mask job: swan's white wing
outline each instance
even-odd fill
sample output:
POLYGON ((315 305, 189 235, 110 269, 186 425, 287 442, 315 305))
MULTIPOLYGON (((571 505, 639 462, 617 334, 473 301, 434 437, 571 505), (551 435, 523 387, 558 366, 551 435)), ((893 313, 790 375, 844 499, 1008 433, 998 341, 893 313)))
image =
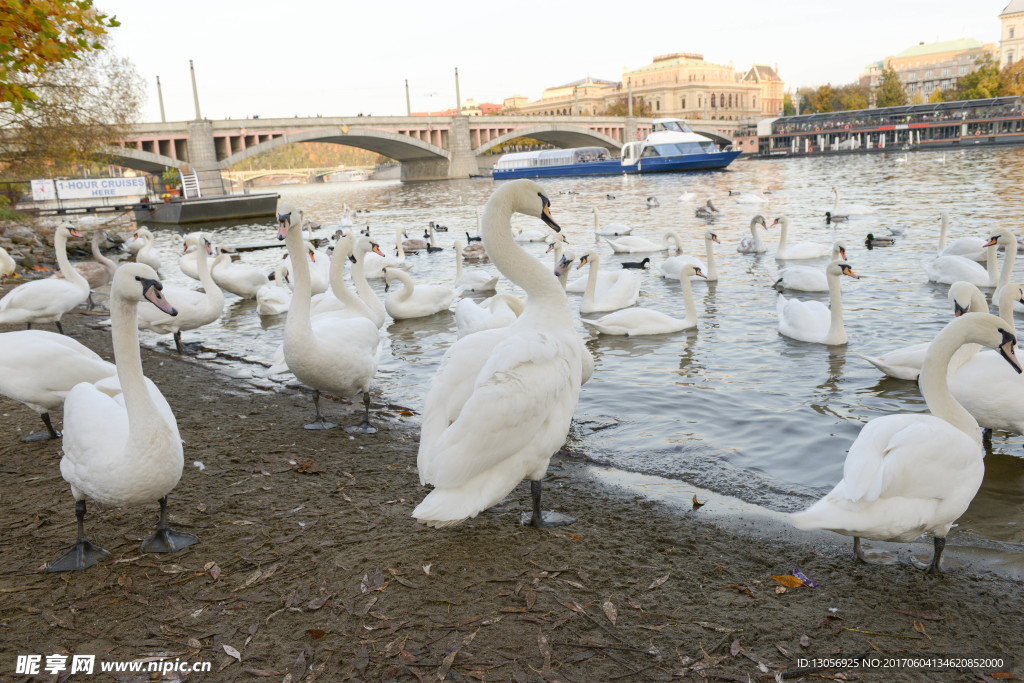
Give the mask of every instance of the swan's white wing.
POLYGON ((472 392, 463 405, 455 421, 443 431, 432 447, 434 457, 425 462, 421 475, 424 480, 442 488, 455 487, 510 458, 522 459, 523 476, 534 470, 541 458, 544 463, 561 444, 577 402, 581 376, 581 364, 576 347, 543 332, 530 332, 516 335, 494 348, 494 353, 476 378, 472 392))
POLYGON ((0 393, 22 402, 40 412, 58 408, 72 387, 81 382, 93 382, 116 372, 115 366, 103 360, 88 348, 66 336, 38 330, 23 330, 0 334, 0 393))
MULTIPOLYGON (((66 280, 56 279, 45 279, 25 283, 13 289, 0 300, 0 313, 15 314, 20 311, 40 315, 61 313, 70 309, 85 301, 88 295, 88 288, 80 288, 66 280)), ((13 318, 9 322, 22 322, 13 318)))
POLYGON ((951 284, 958 281, 966 281, 980 287, 990 286, 990 279, 985 268, 973 261, 961 256, 941 256, 936 259, 923 265, 930 281, 946 284, 951 284))
MULTIPOLYGON (((172 430, 176 439, 180 442, 180 436, 173 411, 160 390, 148 377, 143 377, 150 397, 154 404, 158 413, 172 430)), ((93 383, 94 388, 113 399, 124 409, 125 405, 120 383, 118 376, 114 374, 93 383)))
POLYGON ((88 383, 80 383, 69 392, 64 404, 63 437, 62 443, 64 455, 60 464, 61 473, 64 479, 76 489, 103 502, 102 491, 97 491, 93 481, 104 477, 95 474, 104 470, 104 463, 114 462, 113 456, 123 450, 128 439, 129 427, 127 413, 123 404, 88 383))
POLYGON ((804 341, 817 341, 827 333, 831 322, 831 314, 829 308, 820 302, 814 301, 803 301, 796 299, 787 299, 780 294, 777 304, 777 310, 779 321, 779 330, 783 334, 792 338, 804 341))

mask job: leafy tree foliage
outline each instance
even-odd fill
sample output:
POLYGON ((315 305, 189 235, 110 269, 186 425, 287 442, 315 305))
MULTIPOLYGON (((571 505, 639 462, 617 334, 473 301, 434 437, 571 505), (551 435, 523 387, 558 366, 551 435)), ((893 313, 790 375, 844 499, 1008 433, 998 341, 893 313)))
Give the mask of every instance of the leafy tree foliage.
POLYGON ((977 69, 972 72, 958 78, 955 91, 949 99, 957 100, 990 98, 1000 96, 1000 72, 997 64, 991 56, 987 55, 976 62, 977 69))
POLYGON ((35 86, 52 67, 74 59, 81 59, 91 52, 103 48, 102 38, 108 29, 120 25, 115 18, 99 12, 92 7, 92 0, 4 0, 0 20, 0 102, 20 112, 26 104, 40 99, 35 86))
MULTIPOLYGON (((602 115, 607 116, 627 116, 629 112, 628 101, 628 95, 623 95, 612 104, 606 108, 602 115)), ((639 96, 633 96, 633 115, 637 117, 645 117, 651 115, 651 107, 649 103, 645 101, 643 97, 639 96)))
POLYGON ((1024 96, 1024 58, 1012 64, 1008 64, 1000 73, 1000 96, 1024 96))
POLYGON ((928 103, 937 103, 945 101, 945 92, 938 88, 935 88, 929 96, 928 103))
POLYGON ((890 67, 883 71, 881 82, 876 90, 876 106, 881 108, 886 107, 898 106, 907 104, 909 98, 903 85, 898 75, 895 70, 890 67))
POLYGON ((795 115, 796 110, 794 101, 791 95, 788 92, 784 94, 783 107, 783 116, 790 116, 795 115))

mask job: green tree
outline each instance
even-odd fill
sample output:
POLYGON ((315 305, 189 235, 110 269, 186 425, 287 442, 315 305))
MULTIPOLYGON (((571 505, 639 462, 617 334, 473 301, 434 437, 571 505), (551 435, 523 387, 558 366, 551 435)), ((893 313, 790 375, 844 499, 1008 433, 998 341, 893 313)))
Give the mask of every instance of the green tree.
POLYGON ((895 70, 890 67, 883 71, 881 82, 876 90, 876 106, 881 107, 887 107, 905 105, 908 101, 908 97, 904 87, 895 70))
POLYGON ((945 94, 940 88, 935 88, 929 96, 928 103, 937 103, 945 101, 945 94))
POLYGON ((125 136, 131 123, 137 121, 145 95, 144 86, 128 59, 120 59, 109 50, 92 50, 75 59, 52 63, 38 75, 20 74, 16 78, 34 96, 21 108, 10 102, 0 104, 0 127, 5 133, 0 139, 0 174, 7 178, 21 178, 74 172, 75 167, 102 160, 102 148, 115 144, 125 136))
POLYGON ((1001 76, 997 63, 991 56, 987 55, 976 61, 976 70, 957 79, 955 92, 954 96, 947 98, 958 100, 994 98, 1000 94, 1001 76))
POLYGON ((792 95, 788 92, 784 94, 783 111, 783 116, 791 116, 795 114, 796 110, 792 95))
MULTIPOLYGON (((607 116, 628 116, 628 105, 627 96, 623 95, 605 109, 602 115, 607 116)), ((641 96, 633 96, 633 116, 644 117, 651 115, 651 107, 641 96)))
POLYGON ((835 91, 829 83, 820 87, 816 90, 808 94, 808 105, 809 109, 807 113, 831 112, 835 110, 834 101, 837 99, 835 91))
POLYGON ((917 105, 924 104, 925 100, 921 92, 919 90, 911 97, 910 104, 917 105))
POLYGON ((841 86, 837 91, 837 100, 835 109, 847 111, 851 110, 866 109, 869 104, 869 87, 855 83, 844 86, 841 86))
POLYGON ((108 29, 120 25, 115 18, 94 10, 92 0, 4 0, 0 18, 0 102, 18 111, 26 105, 39 99, 39 94, 35 86, 52 67, 71 60, 80 59, 94 50, 104 49, 102 39, 108 29))
POLYGON ((999 94, 1002 96, 1024 96, 1024 58, 1012 64, 1007 64, 1000 73, 1000 81, 1001 81, 999 94))

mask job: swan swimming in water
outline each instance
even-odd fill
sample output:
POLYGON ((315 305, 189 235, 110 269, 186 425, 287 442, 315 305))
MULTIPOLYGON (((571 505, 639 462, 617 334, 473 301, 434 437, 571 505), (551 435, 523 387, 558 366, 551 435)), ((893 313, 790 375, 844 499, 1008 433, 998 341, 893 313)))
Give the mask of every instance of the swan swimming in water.
POLYGON ((854 537, 855 559, 865 561, 860 546, 861 538, 908 543, 926 532, 934 535, 934 554, 927 572, 938 573, 946 536, 953 523, 966 511, 981 485, 985 471, 979 424, 952 395, 946 382, 949 363, 957 349, 970 342, 992 346, 1017 374, 1023 370, 1014 352, 1016 339, 1001 318, 977 311, 952 320, 934 339, 925 359, 920 378, 921 391, 931 414, 896 414, 869 420, 849 449, 840 482, 824 497, 805 511, 790 515, 790 520, 798 529, 823 529, 854 537))
POLYGON ((772 226, 780 225, 780 236, 775 256, 777 260, 808 260, 827 256, 834 250, 829 245, 807 242, 802 242, 791 245, 787 244, 789 219, 785 216, 774 219, 772 226))
POLYGON ((86 539, 84 531, 87 498, 117 508, 160 501, 160 517, 156 532, 141 544, 142 552, 173 552, 198 542, 196 535, 170 530, 167 520, 167 496, 179 482, 183 467, 182 443, 174 415, 158 388, 143 375, 136 323, 136 309, 141 302, 149 302, 168 315, 176 313, 171 303, 163 297, 155 270, 144 264, 136 263, 119 266, 112 285, 110 306, 117 381, 102 380, 94 384, 83 382, 74 387, 65 399, 63 457, 60 463, 61 475, 71 486, 78 526, 78 540, 65 554, 47 565, 46 571, 83 570, 110 554, 86 539))
POLYGON ((787 299, 780 293, 778 297, 777 308, 779 332, 785 336, 801 341, 831 345, 847 344, 847 335, 844 327, 840 276, 844 275, 854 278, 859 278, 847 262, 839 261, 831 264, 825 269, 829 285, 830 301, 829 307, 817 301, 803 301, 793 298, 787 299))
POLYGON ((764 253, 767 249, 757 229, 758 225, 766 230, 768 229, 764 216, 758 215, 751 219, 749 227, 750 235, 744 235, 737 248, 737 253, 751 254, 764 253))
MULTIPOLYGON (((779 277, 772 286, 779 290, 791 290, 815 292, 821 292, 828 291, 828 282, 824 269, 801 265, 795 265, 779 269, 779 277)), ((846 259, 846 248, 842 242, 837 241, 833 245, 830 263, 846 259)))
POLYGON ((691 277, 704 277, 700 268, 691 263, 686 263, 681 268, 679 273, 686 310, 686 318, 681 320, 650 309, 634 307, 615 311, 595 320, 581 319, 584 324, 592 326, 602 334, 632 336, 666 334, 696 327, 697 323, 697 314, 690 281, 691 277))
POLYGON ((573 319, 564 290, 547 267, 518 246, 512 238, 510 220, 514 212, 541 218, 550 228, 561 230, 550 215, 549 201, 540 185, 524 178, 500 185, 486 205, 482 233, 488 253, 502 275, 527 292, 527 305, 522 315, 509 326, 470 334, 455 342, 447 351, 430 385, 423 414, 418 463, 421 483, 435 486, 412 513, 414 518, 436 528, 457 524, 498 503, 524 479, 530 479, 533 507, 531 522, 534 526, 571 522, 540 511, 541 482, 553 453, 564 444, 584 376, 584 354, 590 356, 573 326, 573 319))
MULTIPOLYGON (((717 270, 713 246, 714 243, 720 243, 716 233, 709 229, 704 232, 704 239, 707 264, 707 274, 702 273, 706 266, 695 257, 682 254, 667 259, 658 266, 663 277, 674 279, 680 279, 680 274, 684 266, 688 264, 693 265, 700 271, 699 276, 710 282, 714 282, 718 280, 717 270)), ((695 272, 690 276, 698 276, 695 272)))

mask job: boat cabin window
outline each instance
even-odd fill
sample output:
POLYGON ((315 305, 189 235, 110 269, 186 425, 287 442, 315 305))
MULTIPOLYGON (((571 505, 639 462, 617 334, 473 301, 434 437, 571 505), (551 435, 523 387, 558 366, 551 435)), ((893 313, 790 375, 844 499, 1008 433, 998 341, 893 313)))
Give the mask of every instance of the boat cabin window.
POLYGON ((676 120, 666 120, 653 122, 652 132, 667 131, 689 133, 693 132, 690 128, 684 121, 676 120))
POLYGON ((648 151, 651 147, 646 148, 643 156, 662 156, 667 157, 683 155, 700 154, 710 154, 718 151, 717 146, 711 140, 704 142, 692 142, 661 144, 653 146, 653 149, 657 151, 649 154, 648 151))

